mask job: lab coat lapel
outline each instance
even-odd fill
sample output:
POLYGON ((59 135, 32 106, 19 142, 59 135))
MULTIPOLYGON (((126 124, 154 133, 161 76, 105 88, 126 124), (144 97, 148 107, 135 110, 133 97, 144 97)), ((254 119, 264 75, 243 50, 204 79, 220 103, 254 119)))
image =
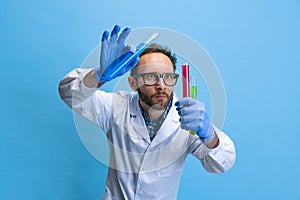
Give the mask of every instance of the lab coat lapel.
POLYGON ((151 146, 154 146, 159 144, 168 138, 173 134, 176 134, 177 131, 175 131, 179 126, 180 125, 178 111, 177 113, 175 106, 174 107, 175 98, 173 101, 173 104, 167 116, 159 130, 153 140, 151 144, 151 146))
POLYGON ((148 145, 151 143, 146 125, 140 110, 139 103, 139 98, 137 94, 134 94, 132 98, 130 104, 130 114, 131 122, 133 130, 131 134, 133 134, 133 139, 136 140, 141 140, 141 139, 147 143, 148 145))

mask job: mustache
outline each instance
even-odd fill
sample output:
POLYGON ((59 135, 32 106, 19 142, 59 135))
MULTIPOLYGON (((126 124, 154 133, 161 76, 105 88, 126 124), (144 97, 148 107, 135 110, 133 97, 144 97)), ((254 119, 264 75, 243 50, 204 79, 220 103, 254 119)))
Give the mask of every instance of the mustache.
POLYGON ((169 97, 169 95, 167 93, 163 92, 158 92, 156 93, 152 95, 151 94, 151 98, 158 95, 165 95, 168 99, 169 97))

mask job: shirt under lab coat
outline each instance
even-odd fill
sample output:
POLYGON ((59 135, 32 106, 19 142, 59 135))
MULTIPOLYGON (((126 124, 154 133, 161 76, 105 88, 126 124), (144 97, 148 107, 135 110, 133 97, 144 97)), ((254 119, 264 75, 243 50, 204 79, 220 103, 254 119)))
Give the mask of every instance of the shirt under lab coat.
POLYGON ((213 149, 208 149, 201 141, 197 135, 192 135, 187 131, 180 128, 179 116, 174 105, 178 98, 174 95, 173 104, 164 122, 151 143, 148 133, 142 114, 139 107, 139 95, 133 92, 125 92, 107 93, 96 88, 87 88, 83 83, 83 78, 92 69, 74 69, 62 79, 59 86, 59 90, 61 97, 69 107, 101 128, 106 132, 110 151, 109 167, 106 182, 105 192, 102 199, 107 200, 118 200, 123 199, 134 200, 169 200, 176 199, 178 190, 179 183, 185 159, 190 154, 198 158, 206 171, 213 173, 223 173, 232 167, 235 162, 235 150, 234 145, 230 138, 216 127, 214 128, 220 140, 219 146, 213 149))

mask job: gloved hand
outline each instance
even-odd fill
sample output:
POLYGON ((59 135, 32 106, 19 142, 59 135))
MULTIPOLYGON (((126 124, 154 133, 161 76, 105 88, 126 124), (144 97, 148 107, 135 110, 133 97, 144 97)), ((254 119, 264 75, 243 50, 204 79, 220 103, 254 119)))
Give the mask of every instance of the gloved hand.
POLYGON ((125 45, 125 41, 131 31, 131 28, 127 27, 122 31, 120 32, 121 27, 119 25, 115 25, 110 35, 108 31, 104 31, 101 42, 100 65, 100 67, 95 68, 95 76, 98 81, 104 83, 110 81, 115 78, 124 74, 136 65, 138 61, 138 56, 132 62, 125 66, 116 73, 114 74, 116 69, 112 69, 125 57, 127 57, 135 53, 135 47, 131 45, 125 45))
POLYGON ((205 105, 201 102, 191 98, 183 98, 176 102, 175 105, 179 115, 180 115, 181 128, 189 130, 195 130, 197 134, 203 142, 206 142, 210 140, 215 137, 215 132, 210 122, 210 120, 206 112, 205 105))

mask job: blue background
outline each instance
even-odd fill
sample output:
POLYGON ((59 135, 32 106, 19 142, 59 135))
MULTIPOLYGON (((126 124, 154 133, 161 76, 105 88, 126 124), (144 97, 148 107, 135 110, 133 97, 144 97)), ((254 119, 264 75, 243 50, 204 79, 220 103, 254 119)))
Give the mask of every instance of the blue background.
POLYGON ((129 25, 134 28, 155 27, 170 28, 190 36, 205 48, 218 67, 225 85, 227 97, 227 115, 224 129, 236 143, 237 157, 236 165, 227 173, 220 175, 209 174, 199 167, 198 161, 192 157, 188 158, 181 181, 178 199, 269 199, 300 200, 299 145, 300 135, 297 127, 299 118, 300 105, 295 101, 300 97, 299 91, 300 33, 299 21, 300 17, 300 0, 246 1, 207 1, 201 0, 169 1, 155 0, 149 1, 117 0, 106 1, 38 1, 2 0, 0 4, 0 23, 1 27, 0 48, 1 83, 0 152, 0 200, 12 200, 23 199, 66 200, 99 199, 104 190, 106 167, 95 159, 82 145, 75 128, 72 113, 60 100, 57 90, 59 80, 69 71, 75 67, 79 67, 86 56, 99 42, 103 29, 111 29, 114 24, 129 25))

